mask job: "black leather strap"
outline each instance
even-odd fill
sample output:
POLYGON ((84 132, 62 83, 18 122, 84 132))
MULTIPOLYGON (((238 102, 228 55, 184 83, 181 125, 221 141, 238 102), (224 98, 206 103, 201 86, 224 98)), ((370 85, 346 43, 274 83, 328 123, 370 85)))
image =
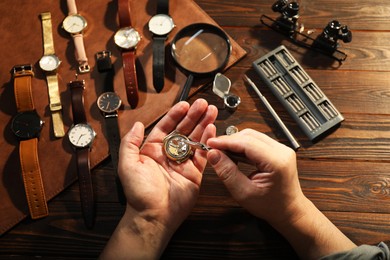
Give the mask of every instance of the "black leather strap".
POLYGON ((98 71, 102 74, 104 78, 104 82, 103 86, 104 86, 103 92, 113 92, 114 90, 113 83, 115 72, 112 65, 111 56, 111 52, 109 51, 101 51, 96 54, 96 60, 98 71))
POLYGON ((84 81, 72 81, 67 85, 69 85, 71 92, 72 109, 74 126, 75 125, 81 123, 85 123, 87 122, 86 117, 83 101, 84 81))
POLYGON ((153 38, 153 83, 156 91, 159 92, 163 89, 164 85, 165 65, 164 66, 165 60, 165 41, 167 37, 168 36, 162 36, 154 35, 153 38))
POLYGON ((158 0, 157 7, 157 14, 164 14, 168 15, 169 13, 169 0, 158 0))
POLYGON ((94 224, 95 216, 95 206, 94 199, 92 182, 90 170, 89 150, 88 146, 87 148, 82 148, 76 150, 78 169, 78 178, 81 204, 85 226, 88 228, 92 228, 94 224))

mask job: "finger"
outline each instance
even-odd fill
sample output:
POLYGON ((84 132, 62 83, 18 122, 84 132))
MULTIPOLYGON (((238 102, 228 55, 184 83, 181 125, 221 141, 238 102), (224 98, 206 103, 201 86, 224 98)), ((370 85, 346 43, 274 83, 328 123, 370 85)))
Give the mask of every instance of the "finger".
POLYGON ((240 201, 251 187, 251 181, 239 170, 237 166, 232 160, 219 150, 212 150, 207 153, 207 159, 215 171, 218 176, 222 181, 233 197, 238 201, 240 201))
POLYGON ((139 148, 142 144, 144 136, 144 125, 140 122, 136 122, 126 135, 122 138, 120 146, 119 155, 124 159, 119 161, 121 162, 130 161, 135 162, 139 161, 140 157, 139 154, 140 149, 139 148))
POLYGON ((189 136, 189 138, 195 141, 197 141, 206 142, 208 138, 207 139, 203 139, 203 134, 206 128, 209 124, 213 124, 217 118, 218 112, 217 108, 213 105, 209 105, 205 113, 201 119, 192 131, 189 136))
MULTIPOLYGON (((206 100, 202 99, 197 99, 191 106, 188 111, 185 117, 178 124, 176 128, 179 132, 187 136, 188 136, 199 123, 208 109, 208 104, 206 100)), ((205 127, 207 124, 203 126, 205 127)))

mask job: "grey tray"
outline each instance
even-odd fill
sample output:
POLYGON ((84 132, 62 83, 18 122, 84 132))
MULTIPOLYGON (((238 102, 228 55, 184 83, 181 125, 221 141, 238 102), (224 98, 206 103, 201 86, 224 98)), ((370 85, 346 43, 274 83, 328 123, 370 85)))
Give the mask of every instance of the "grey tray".
POLYGON ((294 58, 285 46, 281 45, 264 56, 254 61, 252 65, 258 74, 278 99, 307 136, 312 142, 324 136, 332 129, 338 126, 344 119, 344 118, 327 97, 294 58))

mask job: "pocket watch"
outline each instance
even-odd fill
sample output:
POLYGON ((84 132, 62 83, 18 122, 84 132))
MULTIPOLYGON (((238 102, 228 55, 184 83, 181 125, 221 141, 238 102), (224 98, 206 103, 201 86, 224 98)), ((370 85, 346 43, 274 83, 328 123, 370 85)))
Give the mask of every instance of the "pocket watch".
POLYGON ((136 47, 141 38, 140 35, 134 28, 130 27, 125 27, 120 29, 115 33, 114 37, 114 41, 118 47, 125 49, 130 49, 136 47))
POLYGON ((80 123, 75 125, 71 127, 68 133, 69 140, 71 144, 78 148, 90 147, 93 141, 96 136, 95 132, 90 125, 84 123, 80 123))
POLYGON ((165 35, 172 31, 172 30, 175 26, 173 20, 169 15, 165 14, 155 14, 150 20, 148 24, 149 28, 149 30, 153 33, 157 35, 165 35))
POLYGON ((66 32, 73 34, 81 33, 87 26, 87 22, 84 17, 78 14, 68 15, 63 21, 63 23, 62 25, 66 32))
POLYGON ((187 137, 181 134, 177 131, 176 130, 167 135, 163 140, 163 149, 168 158, 179 163, 181 163, 187 160, 193 153, 192 147, 186 142, 191 140, 187 137))

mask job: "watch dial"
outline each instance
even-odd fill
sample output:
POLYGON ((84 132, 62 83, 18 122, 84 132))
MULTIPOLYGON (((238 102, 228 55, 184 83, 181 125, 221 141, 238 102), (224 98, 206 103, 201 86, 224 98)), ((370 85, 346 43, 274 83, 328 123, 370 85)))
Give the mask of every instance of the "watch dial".
POLYGON ((67 32, 75 34, 75 33, 79 33, 84 29, 86 28, 87 24, 86 20, 81 15, 75 14, 76 15, 71 15, 66 17, 63 22, 63 27, 67 32))
POLYGON ((171 17, 167 15, 163 14, 157 14, 150 19, 149 24, 149 30, 155 34, 160 35, 165 35, 169 33, 174 27, 175 26, 173 21, 171 17))
POLYGON ((93 139, 95 138, 96 134, 92 128, 92 127, 87 124, 78 124, 69 129, 68 136, 71 143, 75 146, 81 148, 86 147, 92 144, 93 139))
POLYGON ((45 55, 40 59, 39 64, 42 70, 47 71, 53 71, 58 68, 58 67, 60 63, 61 62, 57 56, 53 55, 45 55))
POLYGON ((97 104, 100 110, 107 113, 111 113, 116 111, 117 110, 118 110, 121 105, 121 100, 120 98, 116 93, 112 92, 106 92, 102 94, 98 97, 97 104))
POLYGON ((126 49, 134 48, 137 45, 141 38, 139 34, 134 28, 130 27, 124 27, 126 28, 122 28, 117 31, 114 37, 114 42, 120 47, 126 49))
POLYGON ((11 128, 14 134, 18 137, 22 139, 29 139, 33 138, 38 137, 40 132, 42 128, 43 122, 40 118, 36 111, 30 111, 26 112, 18 113, 12 120, 11 128))

